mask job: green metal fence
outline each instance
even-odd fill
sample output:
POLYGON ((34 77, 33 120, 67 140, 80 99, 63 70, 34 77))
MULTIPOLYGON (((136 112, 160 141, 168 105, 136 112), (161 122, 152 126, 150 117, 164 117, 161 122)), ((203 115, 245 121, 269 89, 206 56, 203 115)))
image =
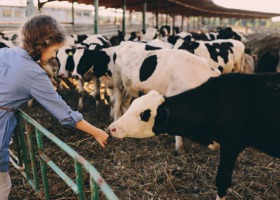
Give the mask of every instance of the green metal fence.
POLYGON ((45 198, 46 200, 50 199, 48 178, 47 173, 47 167, 49 167, 71 188, 80 200, 86 199, 84 191, 84 180, 82 170, 84 168, 88 174, 89 172, 89 179, 91 194, 91 199, 93 200, 99 199, 99 188, 108 200, 117 200, 118 198, 96 169, 83 157, 80 155, 69 146, 58 138, 21 110, 18 110, 18 121, 16 130, 14 135, 14 139, 16 155, 11 151, 10 152, 12 164, 18 169, 35 191, 37 196, 42 199, 45 198), (49 139, 50 141, 58 146, 72 158, 74 163, 75 169, 76 180, 74 181, 64 173, 62 169, 44 153, 43 136, 49 139), (36 148, 32 137, 35 131, 37 147, 36 148), (38 170, 41 170, 41 179, 38 178, 38 170), (25 126, 25 132, 24 129, 24 124, 25 126))

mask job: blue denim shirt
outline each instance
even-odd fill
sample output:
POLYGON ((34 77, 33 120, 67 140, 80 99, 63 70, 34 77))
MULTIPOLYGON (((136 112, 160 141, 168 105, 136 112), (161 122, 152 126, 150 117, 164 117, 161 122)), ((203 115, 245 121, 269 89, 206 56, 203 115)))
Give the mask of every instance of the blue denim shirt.
MULTIPOLYGON (((62 125, 69 125, 74 127, 77 122, 83 119, 83 116, 78 112, 71 109, 62 99, 55 90, 46 72, 35 62, 32 59, 25 50, 19 47, 13 49, 9 48, 0 48, 0 106, 7 108, 11 108, 16 109, 24 103, 33 98, 34 98, 47 110, 56 118, 57 118, 62 125)), ((9 155, 8 150, 11 137, 16 125, 16 115, 12 112, 0 109, 0 172, 7 172, 9 169, 9 155)))

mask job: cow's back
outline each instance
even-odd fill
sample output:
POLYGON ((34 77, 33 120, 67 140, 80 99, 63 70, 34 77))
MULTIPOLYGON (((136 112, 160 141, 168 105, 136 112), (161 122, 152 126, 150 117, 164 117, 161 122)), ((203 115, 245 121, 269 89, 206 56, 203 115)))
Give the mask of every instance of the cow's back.
POLYGON ((155 89, 167 96, 174 95, 197 86, 205 82, 211 77, 221 75, 218 71, 211 70, 205 60, 185 51, 181 50, 160 49, 160 50, 153 51, 137 50, 138 54, 132 50, 123 52, 118 54, 115 67, 120 71, 123 85, 129 92, 135 96, 137 96, 139 91, 146 92, 155 89))
MULTIPOLYGON (((219 81, 210 81, 201 88, 201 95, 208 92, 210 95, 202 97, 207 99, 207 104, 202 102, 200 112, 204 115, 210 116, 208 119, 209 121, 207 125, 211 133, 217 131, 223 138, 232 140, 233 141, 239 141, 247 146, 253 146, 261 150, 274 156, 279 156, 280 151, 278 150, 280 143, 280 125, 279 121, 280 117, 280 74, 265 74, 257 75, 237 74, 232 74, 224 75, 216 79, 219 81), (204 110, 208 110, 207 114, 204 110), (215 127, 211 126, 215 123, 215 127)), ((193 100, 199 102, 204 101, 201 97, 193 100)))

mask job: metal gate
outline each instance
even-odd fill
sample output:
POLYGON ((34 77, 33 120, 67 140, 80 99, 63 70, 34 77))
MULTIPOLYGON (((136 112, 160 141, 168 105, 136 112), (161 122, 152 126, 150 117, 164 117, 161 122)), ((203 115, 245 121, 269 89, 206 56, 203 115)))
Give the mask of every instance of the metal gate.
POLYGON ((47 175, 47 166, 51 168, 74 192, 80 200, 86 199, 84 191, 84 181, 82 169, 86 170, 86 173, 89 173, 89 179, 91 195, 91 199, 93 200, 99 199, 99 188, 108 200, 117 200, 118 198, 96 169, 83 157, 80 155, 69 146, 58 138, 21 110, 18 110, 18 118, 17 127, 14 135, 14 139, 16 155, 10 150, 11 162, 21 173, 36 192, 36 196, 43 200, 44 196, 46 200, 50 199, 48 178, 47 175), (73 159, 75 170, 75 182, 67 175, 63 172, 61 168, 44 153, 43 140, 43 136, 59 147, 73 159), (37 147, 36 148, 32 137, 35 131, 37 147), (39 181, 38 170, 41 170, 41 181, 39 181))

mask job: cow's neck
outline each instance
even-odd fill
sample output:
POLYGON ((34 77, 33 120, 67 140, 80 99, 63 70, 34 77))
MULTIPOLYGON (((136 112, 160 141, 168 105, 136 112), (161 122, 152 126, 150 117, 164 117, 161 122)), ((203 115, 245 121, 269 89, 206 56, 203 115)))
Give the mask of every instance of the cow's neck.
MULTIPOLYGON (((207 105, 205 103, 205 99, 200 95, 204 95, 201 93, 190 92, 186 92, 172 97, 165 98, 165 102, 158 108, 158 114, 155 120, 155 125, 153 131, 157 134, 166 133, 170 135, 177 135, 192 139, 199 142, 197 138, 198 135, 202 135, 207 134, 206 127, 207 122, 207 118, 205 115, 205 110, 207 109, 207 105)), ((200 143, 204 143, 203 141, 200 143)))

